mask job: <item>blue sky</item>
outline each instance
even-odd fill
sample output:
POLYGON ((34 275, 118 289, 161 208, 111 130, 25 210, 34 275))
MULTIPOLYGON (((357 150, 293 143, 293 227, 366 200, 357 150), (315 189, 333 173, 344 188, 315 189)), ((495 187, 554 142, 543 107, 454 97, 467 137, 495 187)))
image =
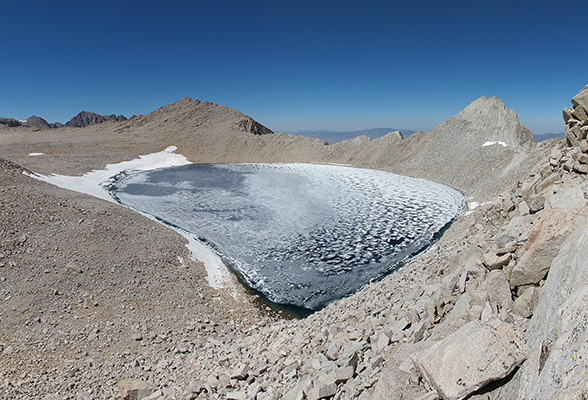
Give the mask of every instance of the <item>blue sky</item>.
POLYGON ((103 114, 145 114, 185 96, 237 108, 275 131, 311 129, 349 130, 380 127, 429 130, 481 96, 497 96, 518 113, 522 123, 537 133, 564 131, 560 111, 588 81, 588 54, 585 43, 588 2, 522 1, 430 1, 406 2, 384 1, 178 1, 21 1, 2 2, 0 32, 0 116, 23 119, 35 113, 49 121, 65 122, 83 109, 103 114))

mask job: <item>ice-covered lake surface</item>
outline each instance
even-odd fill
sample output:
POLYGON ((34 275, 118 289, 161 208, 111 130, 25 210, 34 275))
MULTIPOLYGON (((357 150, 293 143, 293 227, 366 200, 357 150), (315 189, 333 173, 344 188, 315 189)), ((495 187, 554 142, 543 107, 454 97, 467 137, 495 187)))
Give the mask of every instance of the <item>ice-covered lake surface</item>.
POLYGON ((216 164, 212 165, 189 165, 139 173, 118 181, 111 191, 118 201, 190 232, 213 247, 248 285, 275 303, 316 310, 334 300, 353 293, 369 282, 379 278, 397 268, 431 244, 436 234, 467 210, 465 196, 460 192, 440 184, 379 171, 336 166, 303 164, 216 164))

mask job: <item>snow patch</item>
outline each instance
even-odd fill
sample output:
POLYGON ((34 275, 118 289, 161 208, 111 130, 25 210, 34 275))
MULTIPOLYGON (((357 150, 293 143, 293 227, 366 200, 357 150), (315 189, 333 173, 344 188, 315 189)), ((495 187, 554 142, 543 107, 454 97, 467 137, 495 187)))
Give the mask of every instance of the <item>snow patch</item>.
POLYGON ((39 152, 35 152, 33 153, 29 153, 28 156, 41 156, 45 155, 45 153, 39 152))
MULTIPOLYGON (((123 174, 127 174, 169 167, 192 164, 187 158, 180 154, 175 154, 177 146, 170 146, 160 152, 143 155, 134 160, 113 164, 108 164, 105 169, 92 171, 80 176, 53 175, 47 176, 22 172, 27 175, 54 185, 63 188, 91 195, 118 204, 105 188, 112 183, 116 176, 123 174)), ((191 251, 191 259, 203 261, 207 274, 207 280, 210 286, 215 289, 229 288, 232 292, 233 298, 237 299, 237 292, 230 271, 214 251, 183 230, 171 227, 188 240, 187 248, 191 251)), ((158 222, 156 218, 146 213, 135 210, 158 222)), ((28 156, 42 155, 45 153, 32 153, 28 156)))
POLYGON ((501 141, 487 141, 481 146, 484 147, 495 145, 499 145, 504 147, 508 147, 508 146, 505 142, 501 141))
POLYGON ((82 176, 52 175, 48 176, 42 175, 30 175, 36 178, 63 188, 88 194, 108 201, 115 202, 106 189, 109 184, 113 182, 114 178, 122 173, 128 174, 162 168, 192 164, 187 158, 180 154, 172 153, 178 148, 174 146, 169 146, 164 151, 139 156, 139 158, 114 164, 109 164, 102 170, 95 170, 87 173, 82 176))
MULTIPOLYGON (((218 290, 231 286, 232 280, 231 274, 227 267, 216 253, 209 247, 197 240, 190 234, 182 230, 176 230, 189 241, 186 247, 191 251, 191 258, 202 261, 205 267, 207 274, 207 280, 209 285, 213 288, 218 290)), ((237 298, 237 294, 233 286, 232 294, 235 299, 237 298)))

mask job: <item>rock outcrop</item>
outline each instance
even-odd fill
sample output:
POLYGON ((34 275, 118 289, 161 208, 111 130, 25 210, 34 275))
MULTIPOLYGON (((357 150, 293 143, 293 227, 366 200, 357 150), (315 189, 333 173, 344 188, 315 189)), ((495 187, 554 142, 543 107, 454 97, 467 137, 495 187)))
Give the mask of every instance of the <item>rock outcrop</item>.
POLYGON ((568 164, 568 169, 572 169, 577 172, 583 174, 588 174, 588 143, 587 139, 588 127, 588 84, 572 100, 572 108, 563 108, 563 117, 565 124, 566 139, 568 146, 574 147, 574 151, 570 152, 571 158, 568 164))
POLYGON ((100 124, 105 122, 112 121, 118 122, 125 121, 127 118, 122 115, 118 116, 114 114, 110 115, 100 115, 92 112, 82 111, 64 125, 67 127, 86 127, 91 125, 100 124))
POLYGON ((12 118, 0 118, 0 125, 2 125, 8 127, 16 127, 21 126, 21 123, 19 121, 12 118))

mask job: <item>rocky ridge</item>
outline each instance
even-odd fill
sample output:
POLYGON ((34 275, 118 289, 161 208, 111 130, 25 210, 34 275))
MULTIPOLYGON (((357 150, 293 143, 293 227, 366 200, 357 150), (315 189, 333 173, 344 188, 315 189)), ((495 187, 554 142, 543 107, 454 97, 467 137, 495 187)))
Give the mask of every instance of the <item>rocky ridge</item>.
MULTIPOLYGON (((43 237, 33 237, 35 216, 46 215, 52 204, 35 197, 36 190, 47 196, 56 195, 87 212, 103 209, 101 202, 36 183, 18 172, 0 175, 6 181, 2 212, 5 228, 2 298, 8 299, 0 324, 13 324, 28 339, 2 342, 0 362, 7 372, 0 390, 14 398, 39 397, 51 398, 244 399, 463 399, 583 398, 588 395, 583 376, 588 371, 586 339, 586 262, 583 253, 587 238, 586 175, 573 166, 582 146, 557 140, 535 145, 514 114, 497 99, 482 98, 432 131, 405 139, 393 134, 374 140, 359 138, 331 146, 319 141, 282 135, 259 135, 247 130, 248 117, 226 108, 185 99, 150 114, 104 128, 83 128, 76 138, 86 159, 80 161, 55 144, 42 143, 56 155, 41 161, 19 156, 38 149, 36 142, 6 137, 5 155, 36 171, 43 161, 46 168, 86 168, 109 158, 101 153, 123 132, 134 142, 114 142, 121 157, 173 143, 193 160, 256 161, 283 157, 285 161, 344 162, 413 174, 452 183, 484 202, 453 224, 429 251, 386 278, 302 320, 280 320, 249 310, 251 319, 238 322, 218 311, 218 318, 191 316, 212 304, 207 295, 184 312, 177 308, 188 291, 157 286, 174 268, 173 256, 166 258, 166 271, 151 270, 148 250, 140 268, 156 278, 142 278, 131 258, 112 277, 125 285, 121 303, 130 308, 123 314, 113 304, 112 280, 106 280, 98 292, 81 279, 89 268, 102 270, 95 254, 82 263, 70 256, 87 257, 84 243, 103 239, 100 247, 113 245, 107 237, 125 238, 144 227, 155 227, 126 210, 117 217, 138 224, 120 227, 102 224, 99 216, 92 218, 94 232, 65 247, 59 263, 67 272, 57 282, 71 281, 72 294, 77 283, 101 304, 110 307, 108 323, 97 318, 91 302, 62 295, 51 316, 67 315, 72 309, 81 326, 72 328, 73 315, 54 325, 36 321, 31 311, 45 303, 25 296, 37 280, 32 273, 20 281, 22 289, 7 288, 29 265, 33 271, 47 270, 35 260, 48 260, 43 237), (47 350, 53 363, 43 374, 21 366, 23 358, 41 364, 47 350), (28 198, 27 224, 21 225, 14 203, 28 198), (137 293, 144 295, 141 306, 125 303, 137 293), (46 336, 56 341, 55 350, 42 348, 46 336), (168 304, 153 315, 144 310, 159 303, 168 304), (37 343, 41 348, 38 356, 26 358, 37 343), (147 136, 157 126, 158 139, 147 136), (20 299, 27 299, 29 307, 20 307, 20 299), (93 137, 101 131, 103 139, 93 137)), ((63 230, 52 230, 50 237, 60 239, 82 219, 77 212, 59 212, 63 230)), ((155 235, 143 230, 142 241, 160 237, 166 229, 159 227, 155 235)), ((105 265, 121 264, 113 251, 105 265)), ((130 246, 120 250, 121 254, 136 254, 130 246)), ((184 254, 164 248, 162 254, 184 254)), ((64 131, 56 137, 75 139, 64 131)), ((114 240, 120 247, 126 240, 114 240)))
POLYGON ((125 121, 127 118, 122 115, 118 116, 114 114, 110 115, 101 115, 91 112, 86 111, 82 111, 65 124, 66 127, 72 127, 77 128, 86 127, 92 125, 99 124, 110 121, 119 122, 125 121))

